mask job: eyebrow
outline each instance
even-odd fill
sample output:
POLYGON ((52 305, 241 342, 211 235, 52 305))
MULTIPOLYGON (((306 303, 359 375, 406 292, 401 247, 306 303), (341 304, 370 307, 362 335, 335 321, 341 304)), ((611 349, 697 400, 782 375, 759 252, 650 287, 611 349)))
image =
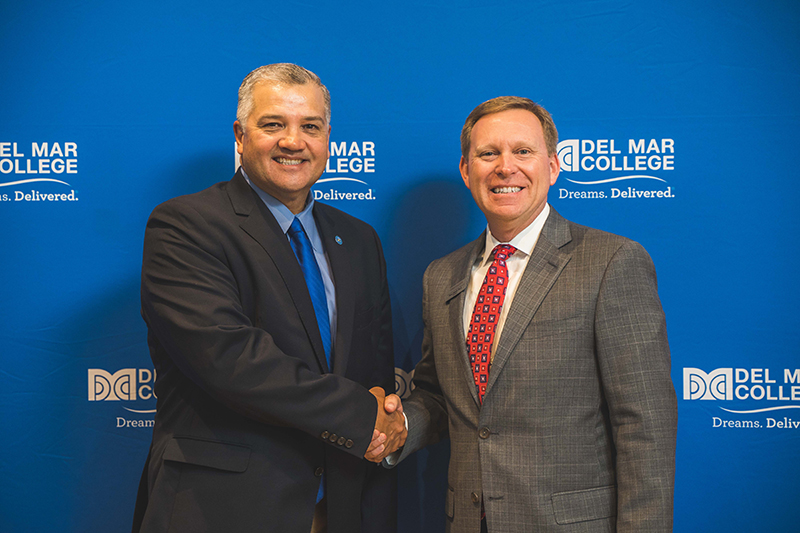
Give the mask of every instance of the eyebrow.
MULTIPOLYGON (((258 121, 260 122, 264 120, 268 120, 285 119, 285 115, 269 114, 259 116, 258 121)), ((307 116, 301 118, 301 121, 308 122, 319 122, 324 124, 325 121, 323 117, 319 116, 307 116)))
POLYGON ((497 147, 492 143, 486 143, 486 144, 475 146, 473 154, 478 154, 488 149, 495 150, 497 150, 497 147))
MULTIPOLYGON (((523 141, 518 141, 511 145, 511 149, 516 150, 524 147, 536 152, 541 152, 540 148, 535 145, 537 144, 521 140, 523 141)), ((474 153, 477 154, 487 149, 492 150, 501 150, 497 144, 493 142, 489 142, 482 145, 475 146, 474 153)))

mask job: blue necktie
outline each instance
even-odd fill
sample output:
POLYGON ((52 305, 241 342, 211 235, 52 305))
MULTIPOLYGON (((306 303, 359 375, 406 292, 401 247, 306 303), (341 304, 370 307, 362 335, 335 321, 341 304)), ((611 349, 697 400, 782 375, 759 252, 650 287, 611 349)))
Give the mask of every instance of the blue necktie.
MULTIPOLYGON (((290 244, 300 264, 309 291, 322 340, 328 366, 332 369, 331 364, 331 336, 326 293, 320 270, 315 258, 312 246, 299 219, 295 217, 287 233, 290 238, 290 244)), ((320 502, 325 495, 325 487, 324 474, 320 481, 316 503, 320 502)))
POLYGON ((331 368, 331 338, 330 321, 328 311, 326 293, 320 270, 314 255, 314 251, 299 219, 295 217, 288 231, 291 246, 300 264, 312 302, 322 340, 326 358, 329 368, 331 368))

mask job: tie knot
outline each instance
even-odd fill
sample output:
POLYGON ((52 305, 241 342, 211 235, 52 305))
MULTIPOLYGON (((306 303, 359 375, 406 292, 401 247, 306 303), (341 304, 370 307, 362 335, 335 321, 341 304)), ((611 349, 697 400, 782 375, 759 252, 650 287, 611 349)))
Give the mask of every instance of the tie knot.
POLYGON ((302 224, 299 219, 300 218, 295 217, 292 222, 287 232, 291 238, 292 237, 299 236, 305 233, 302 224))
POLYGON ((507 244, 499 244, 493 249, 492 253, 494 260, 505 260, 512 256, 517 250, 514 246, 507 244))

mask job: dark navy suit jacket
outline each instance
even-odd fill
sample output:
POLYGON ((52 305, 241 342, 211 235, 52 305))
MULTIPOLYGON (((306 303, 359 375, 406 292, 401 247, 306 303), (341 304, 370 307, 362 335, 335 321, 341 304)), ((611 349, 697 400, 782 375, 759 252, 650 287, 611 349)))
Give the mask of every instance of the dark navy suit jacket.
POLYGON ((372 434, 378 404, 367 389, 378 385, 394 392, 391 313, 384 258, 378 236, 370 226, 330 206, 315 202, 314 212, 334 277, 338 321, 334 347, 334 369, 328 368, 312 304, 300 266, 272 214, 238 172, 230 182, 219 183, 199 193, 175 198, 157 207, 149 219, 145 235, 141 290, 142 314, 148 328, 148 343, 157 374, 155 389, 158 399, 154 436, 137 498, 133 531, 309 533, 322 470, 327 486, 329 533, 396 530, 396 486, 394 474, 362 459, 372 434))

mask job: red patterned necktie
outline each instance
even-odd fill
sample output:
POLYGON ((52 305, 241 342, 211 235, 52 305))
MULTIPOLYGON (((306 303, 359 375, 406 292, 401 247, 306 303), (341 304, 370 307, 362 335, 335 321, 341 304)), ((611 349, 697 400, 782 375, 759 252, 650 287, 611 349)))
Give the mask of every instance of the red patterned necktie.
POLYGON ((508 272, 505 261, 517 251, 515 247, 505 244, 499 244, 492 250, 493 260, 484 279, 474 307, 466 341, 467 347, 480 402, 482 403, 486 390, 491 362, 491 352, 500 315, 505 297, 508 280, 508 272))

